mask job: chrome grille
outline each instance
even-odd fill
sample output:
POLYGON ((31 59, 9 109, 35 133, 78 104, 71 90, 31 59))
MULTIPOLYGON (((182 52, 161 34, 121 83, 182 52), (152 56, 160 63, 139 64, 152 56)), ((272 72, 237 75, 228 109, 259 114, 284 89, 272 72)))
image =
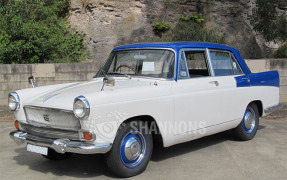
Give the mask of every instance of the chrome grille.
POLYGON ((75 117, 72 111, 67 111, 55 109, 45 108, 30 106, 29 106, 24 107, 24 108, 27 120, 30 123, 28 124, 44 126, 67 129, 79 130, 81 127, 79 120, 75 117))
POLYGON ((38 127, 27 124, 20 123, 20 128, 21 130, 26 132, 29 134, 35 135, 37 136, 50 138, 55 139, 66 138, 72 140, 79 140, 79 135, 78 131, 65 130, 50 128, 42 127, 38 127))

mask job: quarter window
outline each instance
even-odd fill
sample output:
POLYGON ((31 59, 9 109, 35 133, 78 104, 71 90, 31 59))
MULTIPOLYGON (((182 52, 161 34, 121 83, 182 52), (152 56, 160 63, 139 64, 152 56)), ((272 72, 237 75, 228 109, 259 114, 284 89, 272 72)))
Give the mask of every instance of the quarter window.
POLYGON ((185 56, 184 52, 182 51, 181 53, 179 67, 179 78, 185 79, 183 78, 189 78, 188 74, 188 70, 186 65, 185 56))

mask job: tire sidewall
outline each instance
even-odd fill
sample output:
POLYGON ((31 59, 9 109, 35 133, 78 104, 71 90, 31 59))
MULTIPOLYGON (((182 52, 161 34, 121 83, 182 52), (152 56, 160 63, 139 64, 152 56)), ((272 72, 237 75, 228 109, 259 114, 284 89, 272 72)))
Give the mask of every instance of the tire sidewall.
POLYGON ((110 169, 117 175, 121 177, 129 177, 134 176, 139 174, 145 170, 149 162, 152 153, 153 145, 152 136, 148 131, 147 129, 143 129, 141 125, 145 127, 147 127, 145 123, 147 122, 137 121, 132 121, 121 125, 119 130, 114 141, 112 149, 108 154, 107 157, 107 164, 110 169), (136 130, 142 133, 146 141, 146 149, 145 156, 141 163, 137 166, 133 168, 130 168, 126 167, 122 161, 121 156, 121 145, 123 140, 126 136, 128 134, 134 131, 135 130, 136 130))
POLYGON ((245 116, 245 113, 248 108, 252 108, 255 113, 255 126, 252 132, 251 133, 247 133, 244 128, 244 121, 243 117, 241 122, 235 130, 236 135, 239 140, 243 140, 244 141, 253 139, 257 132, 259 124, 259 112, 257 107, 256 104, 252 103, 248 105, 244 113, 245 116))

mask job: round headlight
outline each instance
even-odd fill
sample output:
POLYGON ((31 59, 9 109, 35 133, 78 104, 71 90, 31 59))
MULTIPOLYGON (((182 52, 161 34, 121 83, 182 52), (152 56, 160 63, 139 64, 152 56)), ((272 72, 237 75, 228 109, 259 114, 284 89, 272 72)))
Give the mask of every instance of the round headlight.
POLYGON ((8 103, 9 109, 13 111, 17 111, 20 107, 20 99, 17 93, 15 92, 11 92, 10 94, 9 92, 8 103))
POLYGON ((77 96, 79 97, 75 98, 73 107, 73 111, 75 115, 78 119, 84 119, 88 118, 88 117, 90 113, 90 106, 88 100, 83 96, 77 96))

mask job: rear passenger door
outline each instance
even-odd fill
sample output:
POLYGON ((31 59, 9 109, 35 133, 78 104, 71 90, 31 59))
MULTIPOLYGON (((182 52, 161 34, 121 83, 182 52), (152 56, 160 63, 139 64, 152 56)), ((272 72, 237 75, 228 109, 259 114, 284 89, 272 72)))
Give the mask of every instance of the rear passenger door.
POLYGON ((236 82, 234 77, 242 73, 242 71, 234 56, 229 51, 208 49, 182 49, 180 53, 178 81, 173 86, 173 91, 175 110, 175 120, 186 124, 185 133, 191 133, 202 128, 212 128, 218 125, 222 125, 227 122, 234 120, 243 114, 235 113, 236 103, 240 97, 236 97, 236 82))
MULTIPOLYGON (((239 75, 243 75, 243 71, 233 53, 228 51, 210 49, 209 51, 211 64, 214 72, 214 76, 223 88, 221 94, 221 118, 222 123, 237 120, 242 118, 242 110, 238 107, 241 107, 241 102, 244 97, 240 91, 243 89, 237 87, 236 81, 235 77, 239 75)), ((243 81, 247 84, 249 84, 249 80, 247 76, 247 78, 243 78, 243 81)))

